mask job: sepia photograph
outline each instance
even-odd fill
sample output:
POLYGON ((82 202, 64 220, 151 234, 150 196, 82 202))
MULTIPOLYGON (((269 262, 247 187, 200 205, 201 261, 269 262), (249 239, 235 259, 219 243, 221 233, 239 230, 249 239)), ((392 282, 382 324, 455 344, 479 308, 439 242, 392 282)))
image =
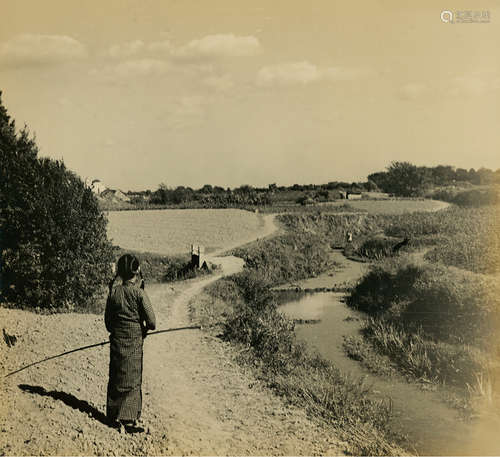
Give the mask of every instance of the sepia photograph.
POLYGON ((202 456, 500 455, 500 3, 492 0, 419 1, 371 0, 0 0, 0 419, 0 456, 129 456, 198 455, 202 456))

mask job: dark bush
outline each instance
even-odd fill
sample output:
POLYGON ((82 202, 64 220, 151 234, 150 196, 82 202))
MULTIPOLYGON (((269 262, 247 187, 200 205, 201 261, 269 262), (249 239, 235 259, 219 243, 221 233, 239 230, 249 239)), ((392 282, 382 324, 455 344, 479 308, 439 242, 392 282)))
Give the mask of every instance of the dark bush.
POLYGON ((356 250, 356 254, 362 257, 375 260, 379 260, 389 256, 393 255, 393 248, 396 244, 396 241, 390 239, 380 238, 371 238, 364 241, 360 247, 356 250))
POLYGON ((499 323, 498 312, 498 287, 495 280, 482 277, 466 271, 453 270, 437 265, 411 263, 408 259, 397 258, 385 261, 372 267, 370 271, 352 291, 347 300, 349 306, 365 312, 371 316, 383 318, 390 322, 396 322, 411 333, 417 333, 421 330, 424 336, 447 343, 485 345, 499 323))
POLYGON ((1 285, 2 301, 14 306, 23 306, 47 309, 83 309, 100 295, 110 275, 111 247, 106 234, 106 221, 91 190, 87 188, 77 175, 66 169, 64 163, 46 158, 39 158, 37 147, 26 127, 16 134, 15 122, 11 120, 0 100, 0 219, 1 228, 0 251, 2 259, 2 278, 1 285))
POLYGON ((452 202, 462 207, 475 207, 491 205, 496 205, 500 202, 498 191, 496 188, 490 188, 486 189, 473 189, 459 193, 453 198, 452 202))
POLYGON ((424 269, 420 266, 402 261, 387 260, 379 264, 375 264, 368 273, 364 276, 359 284, 355 287, 347 298, 347 304, 352 307, 373 316, 382 314, 390 310, 395 314, 397 313, 395 307, 407 301, 413 292, 413 287, 415 283, 424 273, 424 269))
POLYGON ((471 208, 475 208, 483 206, 496 205, 500 202, 498 187, 488 187, 486 188, 479 188, 466 190, 442 189, 436 191, 432 194, 432 198, 453 203, 461 207, 471 208))

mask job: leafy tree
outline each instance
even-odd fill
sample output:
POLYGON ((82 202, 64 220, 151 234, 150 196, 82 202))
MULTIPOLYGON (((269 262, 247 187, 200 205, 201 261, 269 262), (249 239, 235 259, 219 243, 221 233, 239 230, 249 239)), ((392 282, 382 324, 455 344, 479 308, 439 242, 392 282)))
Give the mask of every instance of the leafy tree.
POLYGON ((477 172, 477 174, 479 178, 479 183, 482 184, 491 184, 495 182, 495 175, 493 171, 489 169, 485 168, 480 168, 477 172))
POLYGON ((427 185, 426 173, 414 165, 408 162, 392 162, 390 166, 387 169, 386 181, 384 190, 393 194, 406 197, 419 196, 423 194, 427 185))
POLYGON ((368 175, 368 181, 373 183, 380 189, 386 192, 389 186, 388 179, 388 173, 386 172, 378 172, 368 175))
POLYGON ((364 185, 365 189, 369 192, 376 192, 380 190, 375 182, 372 181, 368 179, 368 180, 364 185))
POLYGON ((172 196, 173 192, 166 184, 162 183, 159 187, 151 196, 151 203, 158 204, 167 204, 172 202, 172 196))
POLYGON ((251 194, 255 192, 252 186, 248 185, 244 184, 246 185, 242 185, 234 190, 235 193, 243 194, 247 194, 247 195, 251 194))
POLYGON ((212 185, 208 184, 205 184, 200 190, 201 194, 202 193, 208 194, 213 193, 214 189, 213 189, 212 185))
POLYGON ((463 182, 468 180, 468 173, 466 169, 461 168, 457 168, 455 173, 456 177, 454 178, 458 181, 462 181, 463 182))
POLYGON ((0 211, 0 234, 1 273, 0 290, 3 301, 15 306, 38 307, 48 309, 71 309, 85 307, 102 293, 102 287, 109 279, 110 270, 109 263, 112 259, 111 247, 106 234, 106 220, 92 192, 77 175, 66 169, 64 163, 46 158, 39 158, 35 140, 31 138, 26 127, 16 134, 15 122, 11 119, 0 98, 0 211))
POLYGON ((456 173, 454 167, 450 166, 439 165, 435 167, 430 169, 429 168, 429 173, 432 177, 433 184, 438 185, 445 185, 453 183, 456 179, 456 173))

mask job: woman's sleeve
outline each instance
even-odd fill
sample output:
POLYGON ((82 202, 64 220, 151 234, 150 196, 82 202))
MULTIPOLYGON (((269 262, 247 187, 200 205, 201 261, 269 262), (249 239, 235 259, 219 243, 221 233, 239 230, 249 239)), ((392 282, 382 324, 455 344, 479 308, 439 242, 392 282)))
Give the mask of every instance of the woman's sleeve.
POLYGON ((140 309, 141 321, 145 321, 147 330, 154 330, 156 327, 156 320, 154 312, 151 303, 147 294, 141 289, 139 289, 140 293, 139 294, 139 303, 140 309))
POLYGON ((104 321, 105 319, 105 324, 107 331, 111 333, 111 294, 109 294, 107 298, 105 312, 104 321))

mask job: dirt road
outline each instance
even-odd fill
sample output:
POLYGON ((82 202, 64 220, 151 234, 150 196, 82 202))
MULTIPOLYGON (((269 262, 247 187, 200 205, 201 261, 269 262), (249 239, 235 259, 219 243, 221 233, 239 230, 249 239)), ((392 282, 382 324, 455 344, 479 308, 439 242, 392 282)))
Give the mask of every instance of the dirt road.
MULTIPOLYGON (((229 345, 198 330, 191 330, 148 337, 145 342, 145 363, 143 389, 143 418, 147 426, 146 432, 122 435, 108 426, 104 415, 108 372, 109 346, 88 350, 51 361, 7 378, 2 378, 6 373, 22 365, 60 352, 107 339, 102 316, 75 314, 64 314, 44 316, 18 310, 0 309, 0 321, 7 332, 17 336, 17 344, 10 348, 1 340, 0 377, 0 455, 36 455, 73 454, 77 455, 202 454, 206 455, 249 454, 297 455, 342 454, 345 447, 336 437, 332 429, 308 419, 303 411, 286 405, 234 362, 234 350, 229 345)), ((155 307, 160 329, 189 325, 188 302, 205 286, 222 275, 202 279, 173 284, 151 285, 147 290, 155 307)), ((243 267, 241 259, 226 257, 211 260, 222 265, 224 274, 236 272, 243 267)))

